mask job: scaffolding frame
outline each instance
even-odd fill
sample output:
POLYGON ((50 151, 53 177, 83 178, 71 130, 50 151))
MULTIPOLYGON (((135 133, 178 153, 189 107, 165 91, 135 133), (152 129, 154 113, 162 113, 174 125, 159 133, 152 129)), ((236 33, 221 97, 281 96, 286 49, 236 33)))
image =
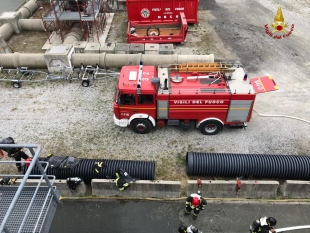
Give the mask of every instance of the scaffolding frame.
POLYGON ((47 0, 38 0, 37 3, 41 18, 43 22, 44 27, 47 33, 49 43, 52 43, 51 38, 52 31, 56 31, 56 33, 60 36, 62 43, 63 43, 67 34, 74 32, 73 25, 79 25, 83 35, 82 36, 83 40, 88 41, 93 41, 94 43, 95 37, 99 43, 99 36, 103 33, 106 22, 106 17, 109 13, 109 6, 107 1, 103 0, 53 0, 55 1, 47 0))
MULTIPOLYGON (((23 176, 23 178, 19 186, 1 186, 0 189, 2 206, 0 212, 0 232, 4 232, 8 233, 15 232, 33 232, 48 233, 50 226, 58 204, 60 203, 59 198, 60 196, 56 188, 53 184, 56 178, 55 176, 46 175, 46 171, 48 167, 48 162, 38 160, 41 149, 39 145, 25 144, 0 144, 0 148, 28 148, 32 155, 32 160, 25 174, 26 175, 22 175, 0 174, 1 177, 19 177, 23 176), (39 177, 40 179, 37 186, 25 186, 29 176, 30 178, 39 177), (34 166, 38 167, 42 175, 30 175, 34 166), (46 186, 41 185, 44 178, 46 186), (41 164, 46 164, 44 169, 41 164), (6 210, 6 213, 3 215, 6 210)), ((21 162, 13 161, 0 161, 0 163, 25 163, 25 161, 21 162)))

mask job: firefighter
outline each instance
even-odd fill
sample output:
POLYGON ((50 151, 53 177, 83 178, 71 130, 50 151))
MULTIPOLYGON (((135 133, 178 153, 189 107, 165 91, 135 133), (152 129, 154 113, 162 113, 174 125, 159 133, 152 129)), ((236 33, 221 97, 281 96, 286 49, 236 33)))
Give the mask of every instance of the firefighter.
POLYGON ((94 169, 96 173, 99 173, 102 169, 107 167, 104 161, 100 162, 101 161, 96 161, 93 166, 93 170, 94 169))
POLYGON ((207 205, 207 203, 205 199, 201 197, 202 196, 196 193, 194 193, 187 197, 186 202, 185 213, 186 215, 190 213, 193 209, 193 219, 196 220, 199 214, 200 210, 204 210, 205 205, 207 205))
POLYGON ((115 181, 116 185, 119 189, 119 191, 123 191, 126 187, 128 187, 130 182, 135 180, 128 174, 128 173, 121 168, 119 168, 116 172, 116 179, 115 181))
POLYGON ((255 220, 251 226, 250 227, 249 231, 252 233, 269 233, 269 231, 273 233, 277 233, 276 232, 273 228, 277 223, 277 221, 275 218, 271 217, 263 217, 260 219, 255 220))
POLYGON ((188 227, 186 227, 182 225, 182 226, 179 227, 178 232, 179 233, 198 233, 200 232, 197 227, 196 227, 192 225, 188 227))
POLYGON ((186 227, 182 225, 182 226, 179 227, 178 232, 179 233, 187 233, 187 228, 186 227))
MULTIPOLYGON (((22 151, 22 148, 0 148, 0 150, 7 152, 8 157, 14 157, 15 161, 20 162, 21 160, 21 158, 28 161, 29 164, 29 157, 26 153, 22 151)), ((0 144, 15 144, 14 140, 12 137, 8 137, 1 140, 0 139, 0 144)), ((21 163, 16 163, 16 165, 18 172, 21 172, 22 170, 21 163)), ((2 151, 1 154, 3 154, 2 151)))

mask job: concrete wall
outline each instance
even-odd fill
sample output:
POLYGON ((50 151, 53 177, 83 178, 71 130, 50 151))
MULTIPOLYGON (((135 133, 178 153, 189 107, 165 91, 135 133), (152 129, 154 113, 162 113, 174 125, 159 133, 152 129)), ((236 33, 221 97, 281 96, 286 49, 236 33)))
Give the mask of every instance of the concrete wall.
POLYGON ((279 188, 280 193, 285 197, 292 198, 310 198, 310 181, 304 181, 286 180, 279 188))
POLYGON ((176 198, 180 197, 181 189, 181 182, 175 181, 153 181, 141 180, 134 182, 130 183, 129 187, 126 187, 124 191, 120 191, 116 185, 114 180, 97 179, 93 179, 91 184, 92 188, 92 195, 97 196, 110 196, 133 197, 156 198, 176 198))
POLYGON ((242 198, 275 198, 277 195, 277 191, 279 186, 279 182, 275 181, 242 181, 241 189, 240 189, 239 193, 239 197, 242 198))
MULTIPOLYGON (((241 188, 238 195, 236 194, 237 180, 203 180, 201 189, 203 197, 208 198, 266 198, 268 199, 277 197, 277 189, 279 189, 283 197, 292 198, 310 198, 310 181, 297 181, 289 180, 279 187, 279 183, 275 181, 241 181, 241 188)), ((157 198, 177 198, 181 197, 181 182, 177 181, 151 181, 141 180, 131 183, 124 191, 120 191, 116 185, 115 180, 97 179, 93 179, 91 184, 92 190, 92 195, 96 196, 115 197, 157 198)), ((67 185, 66 180, 55 180, 53 186, 56 186, 62 197, 78 197, 85 196, 87 187, 83 182, 77 186, 77 190, 71 192, 67 185)), ((197 187, 196 180, 189 180, 186 187, 187 195, 197 192, 197 187)), ((35 179, 28 179, 26 185, 31 186, 37 185, 39 180, 35 179)), ((18 179, 14 185, 19 185, 22 180, 18 179)), ((42 186, 46 185, 45 181, 42 181, 42 186)))
MULTIPOLYGON (((86 194, 86 186, 84 182, 80 183, 76 188, 76 190, 71 191, 67 185, 66 180, 55 180, 53 186, 56 186, 61 196, 66 197, 78 197, 85 196, 86 194)), ((39 179, 28 179, 26 183, 26 186, 34 186, 38 185, 39 179)), ((17 179, 14 185, 20 185, 20 184, 22 181, 22 179, 17 179)), ((46 186, 46 182, 43 180, 41 184, 41 186, 46 186)))
MULTIPOLYGON (((203 197, 210 198, 233 198, 237 197, 236 194, 236 181, 213 180, 212 180, 203 180, 201 190, 203 197)), ((187 195, 188 196, 193 193, 196 193, 198 189, 197 185, 196 180, 189 180, 186 187, 187 195)))
MULTIPOLYGON (((203 197, 210 198, 238 198, 236 197, 243 198, 275 198, 277 194, 277 190, 279 185, 279 183, 275 181, 241 181, 241 188, 237 194, 237 180, 203 180, 201 190, 203 197)), ((192 193, 196 193, 198 189, 196 182, 196 180, 189 180, 187 186, 187 195, 190 195, 192 193)))

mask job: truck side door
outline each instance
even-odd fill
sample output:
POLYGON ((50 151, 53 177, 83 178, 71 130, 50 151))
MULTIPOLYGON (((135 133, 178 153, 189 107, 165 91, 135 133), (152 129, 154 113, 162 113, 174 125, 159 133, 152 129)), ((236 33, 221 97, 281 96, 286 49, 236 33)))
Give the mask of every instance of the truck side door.
POLYGON ((153 117, 155 120, 156 118, 156 111, 155 98, 154 94, 139 94, 137 95, 138 99, 138 111, 139 113, 143 113, 153 117))
POLYGON ((134 94, 120 94, 119 103, 120 118, 124 118, 129 119, 132 115, 137 113, 138 111, 136 101, 136 95, 134 94))

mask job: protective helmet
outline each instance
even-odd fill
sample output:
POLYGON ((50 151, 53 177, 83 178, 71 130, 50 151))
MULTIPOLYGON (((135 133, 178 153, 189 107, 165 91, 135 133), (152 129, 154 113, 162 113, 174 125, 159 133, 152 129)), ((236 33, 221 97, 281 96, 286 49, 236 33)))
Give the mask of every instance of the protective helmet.
POLYGON ((15 144, 14 139, 11 137, 6 137, 8 138, 4 138, 0 140, 0 144, 15 144))
POLYGON ((194 226, 191 226, 191 231, 194 233, 198 233, 198 228, 194 226))
POLYGON ((200 201, 198 197, 194 197, 192 200, 192 205, 195 206, 199 206, 200 205, 200 201))
POLYGON ((270 216, 267 220, 268 225, 271 226, 275 226, 277 224, 277 220, 275 218, 271 217, 270 216))
POLYGON ((179 227, 178 232, 181 233, 186 233, 186 227, 182 225, 182 226, 179 227))

